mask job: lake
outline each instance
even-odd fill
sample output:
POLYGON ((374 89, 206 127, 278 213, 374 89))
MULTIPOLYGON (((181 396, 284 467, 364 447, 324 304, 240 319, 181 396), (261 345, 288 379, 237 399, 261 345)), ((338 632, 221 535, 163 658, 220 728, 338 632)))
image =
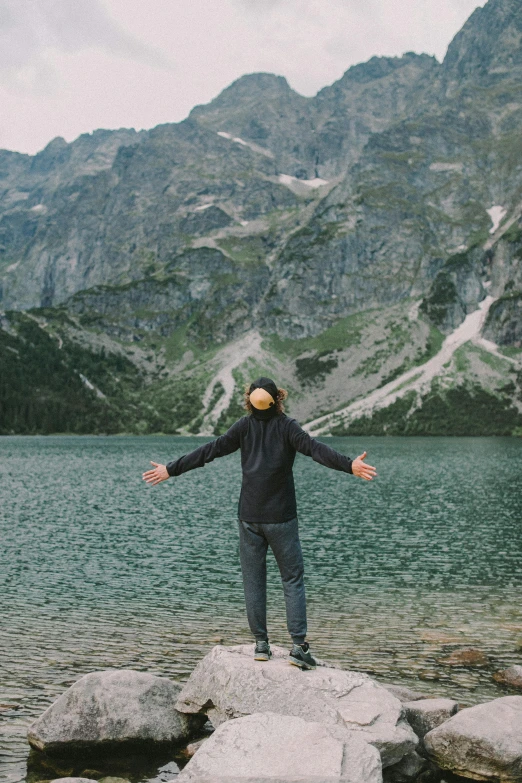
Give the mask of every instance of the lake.
MULTIPOLYGON (((234 644, 251 641, 245 613, 238 548, 237 508, 241 479, 239 452, 152 488, 140 478, 152 460, 164 463, 199 446, 205 439, 177 437, 0 437, 0 750, 1 778, 10 781, 49 779, 58 776, 41 770, 39 754, 29 752, 25 737, 28 724, 83 673, 108 668, 134 668, 185 682, 197 662, 217 643, 234 644)), ((492 681, 493 671, 522 661, 522 438, 324 438, 331 446, 353 458, 365 450, 380 475, 371 483, 334 471, 298 454, 294 468, 308 607, 308 640, 315 655, 370 674, 380 681, 406 684, 430 694, 452 696, 466 706, 512 692, 492 681), (487 656, 481 666, 448 665, 442 659, 463 648, 475 648, 487 656)), ((267 574, 270 642, 289 647, 280 574, 270 553, 267 574)), ((158 760, 123 771, 136 782, 157 777, 158 760)), ((167 770, 155 780, 170 778, 167 770)))

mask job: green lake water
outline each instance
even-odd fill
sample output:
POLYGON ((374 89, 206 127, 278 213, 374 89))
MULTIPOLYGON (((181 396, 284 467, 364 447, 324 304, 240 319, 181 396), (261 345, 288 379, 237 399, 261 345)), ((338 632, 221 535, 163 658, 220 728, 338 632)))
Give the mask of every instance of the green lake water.
MULTIPOLYGON (((64 437, 0 437, 0 777, 8 781, 52 779, 39 754, 29 750, 25 737, 28 724, 83 673, 109 668, 134 668, 185 682, 197 662, 216 644, 251 642, 245 611, 238 551, 237 508, 241 477, 239 452, 152 488, 140 478, 150 461, 165 462, 197 447, 204 439, 175 437, 64 437)), ((316 656, 368 673, 380 681, 402 683, 429 694, 452 696, 465 706, 510 693, 492 680, 493 671, 522 661, 522 438, 325 438, 332 447, 354 458, 364 450, 380 475, 371 483, 330 470, 298 454, 294 467, 307 596, 309 640, 316 656), (443 659, 457 650, 475 648, 486 656, 482 666, 450 666, 443 659)), ((279 572, 270 554, 268 587, 269 632, 272 643, 289 646, 279 572)), ((168 758, 109 771, 137 780, 165 781, 175 776, 176 764, 168 758)))

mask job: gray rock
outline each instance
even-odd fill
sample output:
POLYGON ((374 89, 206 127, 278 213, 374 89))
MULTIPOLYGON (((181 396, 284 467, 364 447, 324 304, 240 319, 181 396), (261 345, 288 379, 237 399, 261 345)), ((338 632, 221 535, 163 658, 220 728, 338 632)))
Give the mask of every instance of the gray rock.
POLYGON ((522 665, 513 665, 505 669, 495 672, 493 678, 496 682, 513 687, 517 687, 522 688, 522 665))
POLYGON ((492 305, 484 330, 484 336, 501 345, 509 345, 522 346, 522 295, 519 291, 507 292, 492 305))
POLYGON ((425 312, 433 323, 445 333, 449 333, 453 330, 464 320, 465 316, 476 309, 477 303, 485 297, 485 290, 482 285, 478 271, 480 258, 484 254, 481 248, 467 253, 461 253, 451 256, 446 262, 433 281, 427 296, 421 306, 421 311, 425 312))
POLYGON ((202 211, 189 214, 181 221, 180 228, 184 233, 197 235, 204 234, 229 225, 232 221, 229 215, 220 208, 215 206, 210 206, 209 208, 202 211))
POLYGON ((427 695, 416 691, 406 686, 396 684, 379 682, 380 684, 402 702, 407 702, 431 698, 427 695))
POLYGON ((425 735, 424 744, 430 758, 442 768, 464 776, 480 780, 500 780, 504 783, 510 783, 522 779, 522 696, 506 696, 492 701, 463 709, 442 724, 425 735))
POLYGON ((180 712, 193 713, 204 712, 216 728, 227 720, 259 712, 272 712, 289 716, 304 716, 310 721, 343 726, 360 734, 361 738, 375 745, 381 753, 383 766, 395 763, 416 746, 418 739, 405 719, 400 701, 366 674, 329 667, 322 661, 316 670, 304 672, 288 664, 287 651, 280 647, 273 646, 274 657, 268 662, 261 664, 253 659, 251 644, 230 647, 216 646, 198 664, 185 684, 175 705, 180 712))
POLYGON ((138 671, 124 669, 95 672, 83 676, 55 701, 28 729, 28 740, 31 746, 39 750, 52 751, 77 746, 87 746, 95 743, 150 742, 177 742, 189 737, 192 731, 203 724, 202 716, 195 722, 191 716, 178 713, 174 705, 181 689, 180 685, 167 679, 138 671))
POLYGON ((458 710, 458 703, 454 700, 443 698, 419 700, 417 701, 405 702, 403 705, 406 712, 406 718, 419 738, 423 738, 425 734, 453 716, 458 710))
POLYGON ((98 783, 98 781, 89 778, 79 777, 63 777, 61 778, 53 779, 50 783, 98 783))
POLYGON ((427 766, 429 763, 414 750, 407 754, 396 764, 391 767, 387 768, 387 773, 386 780, 395 783, 407 783, 415 779, 427 766))
POLYGON ((202 780, 223 781, 241 780, 300 781, 344 781, 348 783, 382 783, 382 768, 378 751, 358 734, 338 726, 306 720, 299 717, 263 712, 228 721, 220 725, 183 769, 178 778, 179 783, 191 783, 202 780))
POLYGON ((104 777, 99 779, 97 783, 130 783, 130 780, 128 778, 124 778, 115 776, 106 776, 104 777))

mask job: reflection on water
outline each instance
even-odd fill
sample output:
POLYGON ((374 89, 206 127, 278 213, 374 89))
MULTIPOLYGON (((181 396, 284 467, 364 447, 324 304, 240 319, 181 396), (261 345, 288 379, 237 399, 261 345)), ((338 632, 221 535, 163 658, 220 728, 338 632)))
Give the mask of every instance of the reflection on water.
POLYGON ((116 779, 127 780, 133 783, 144 780, 154 783, 167 783, 175 778, 188 760, 179 748, 166 746, 153 750, 131 751, 126 749, 97 751, 51 756, 31 749, 27 758, 26 771, 26 780, 30 783, 51 780, 62 777, 80 777, 97 780, 104 778, 113 778, 103 783, 117 783, 116 779))
MULTIPOLYGON (((216 643, 233 644, 249 641, 238 554, 237 507, 241 477, 239 452, 153 488, 140 479, 150 460, 165 462, 200 445, 202 439, 165 437, 9 437, 0 439, 0 589, 3 603, 0 636, 0 757, 4 778, 15 782, 25 777, 29 749, 24 738, 27 726, 68 686, 86 672, 114 667, 147 671, 183 682, 197 663, 216 643)), ((370 674, 383 681, 404 683, 430 694, 450 695, 466 706, 511 692, 492 682, 493 671, 522 661, 522 614, 519 607, 522 572, 522 440, 506 438, 330 438, 328 444, 353 457, 365 450, 380 476, 368 483, 297 456, 294 469, 303 549, 311 647, 318 656, 370 674), (439 661, 455 650, 476 648, 487 657, 480 667, 451 666, 439 661)), ((283 595, 275 560, 269 559, 269 629, 271 642, 288 646, 283 595)), ((150 779, 170 759, 159 759, 133 774, 133 780, 150 779)), ((29 777, 36 781, 57 776, 42 774, 39 753, 29 764, 29 777)))

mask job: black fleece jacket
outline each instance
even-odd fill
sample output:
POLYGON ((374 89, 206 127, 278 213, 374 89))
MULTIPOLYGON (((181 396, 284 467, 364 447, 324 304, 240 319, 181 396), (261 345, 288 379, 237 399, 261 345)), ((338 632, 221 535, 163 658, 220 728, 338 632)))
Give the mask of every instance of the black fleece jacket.
POLYGON ((297 451, 332 469, 352 473, 352 459, 336 451, 327 445, 315 439, 302 429, 296 420, 283 413, 267 416, 254 412, 241 418, 232 425, 226 433, 165 465, 170 476, 177 476, 240 449, 243 476, 238 508, 238 517, 248 522, 265 523, 275 523, 289 521, 297 515, 296 498, 292 468, 297 451))

